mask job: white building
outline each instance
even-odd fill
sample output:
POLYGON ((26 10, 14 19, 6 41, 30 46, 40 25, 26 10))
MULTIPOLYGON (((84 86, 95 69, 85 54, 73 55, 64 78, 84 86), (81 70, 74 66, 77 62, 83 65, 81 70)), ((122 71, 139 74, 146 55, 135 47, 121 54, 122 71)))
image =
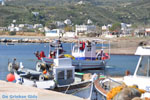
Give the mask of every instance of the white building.
POLYGON ((108 27, 105 25, 103 26, 102 27, 102 31, 108 31, 108 27))
POLYGON ((67 32, 62 36, 65 37, 75 37, 75 32, 67 32))
POLYGON ((66 19, 64 22, 65 24, 70 25, 72 24, 70 23, 72 23, 70 19, 66 19))
POLYGON ((6 31, 7 29, 7 27, 0 27, 0 31, 6 31))
POLYGON ((60 21, 56 21, 55 23, 57 26, 58 27, 64 27, 65 26, 64 22, 60 21))
POLYGON ((26 25, 22 24, 17 25, 22 28, 25 27, 25 26, 26 25))
POLYGON ((39 12, 33 12, 31 13, 35 16, 38 16, 39 14, 39 12))
POLYGON ((53 37, 57 37, 62 36, 62 35, 64 32, 64 31, 60 29, 56 29, 50 30, 46 29, 48 30, 45 30, 45 36, 53 37))
POLYGON ((93 23, 89 18, 87 21, 87 24, 92 24, 93 23))
POLYGON ((85 33, 86 34, 91 33, 96 31, 96 26, 94 25, 76 25, 76 27, 75 31, 76 35, 80 34, 81 33, 85 33))
POLYGON ((38 28, 43 28, 43 25, 41 24, 34 24, 33 28, 35 29, 38 28))
POLYGON ((18 27, 14 27, 10 26, 8 27, 8 31, 13 32, 14 31, 19 32, 17 31, 22 31, 22 28, 18 27))
POLYGON ((83 2, 82 0, 78 2, 77 5, 82 5, 86 3, 84 2, 83 2))
POLYGON ((129 34, 131 30, 131 26, 133 26, 131 24, 121 23, 121 30, 123 34, 129 34))
POLYGON ((109 28, 111 28, 107 25, 108 26, 105 25, 103 26, 102 27, 102 34, 105 35, 103 34, 108 35, 109 35, 109 28))

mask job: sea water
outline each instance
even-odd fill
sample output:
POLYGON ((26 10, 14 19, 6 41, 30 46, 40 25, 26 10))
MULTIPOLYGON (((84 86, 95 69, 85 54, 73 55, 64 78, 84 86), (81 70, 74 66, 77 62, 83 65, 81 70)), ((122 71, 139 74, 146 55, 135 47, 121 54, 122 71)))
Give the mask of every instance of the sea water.
MULTIPOLYGON (((8 71, 8 62, 12 61, 14 57, 15 58, 16 58, 18 62, 22 62, 24 67, 27 68, 35 69, 35 66, 37 62, 37 59, 34 54, 37 51, 44 51, 46 56, 48 56, 49 50, 53 48, 49 48, 49 43, 16 43, 13 45, 8 45, 4 43, 0 43, 0 80, 6 80, 6 77, 9 72, 8 71)), ((132 75, 134 71, 138 60, 139 56, 131 55, 110 55, 111 59, 107 61, 107 65, 105 69, 106 70, 87 70, 82 72, 85 73, 101 73, 106 75, 119 76, 123 76, 126 70, 129 70, 132 75)), ((65 51, 66 54, 70 54, 71 53, 72 45, 74 44, 67 43, 63 43, 63 47, 65 51)))

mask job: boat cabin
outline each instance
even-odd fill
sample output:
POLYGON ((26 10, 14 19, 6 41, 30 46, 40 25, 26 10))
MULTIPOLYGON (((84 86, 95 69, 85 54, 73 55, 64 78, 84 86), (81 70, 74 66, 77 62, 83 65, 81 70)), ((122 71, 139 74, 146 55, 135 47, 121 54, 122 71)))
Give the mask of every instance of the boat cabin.
POLYGON ((85 42, 78 42, 80 43, 76 44, 73 46, 72 55, 73 57, 74 55, 75 59, 80 60, 84 60, 88 59, 91 60, 91 59, 95 60, 96 58, 95 59, 96 55, 96 46, 95 42, 91 42, 87 41, 85 42))
POLYGON ((54 59, 54 64, 53 71, 54 79, 58 85, 65 85, 73 83, 75 79, 75 74, 74 76, 75 72, 75 68, 76 67, 72 66, 72 62, 70 58, 57 58, 59 59, 54 59))

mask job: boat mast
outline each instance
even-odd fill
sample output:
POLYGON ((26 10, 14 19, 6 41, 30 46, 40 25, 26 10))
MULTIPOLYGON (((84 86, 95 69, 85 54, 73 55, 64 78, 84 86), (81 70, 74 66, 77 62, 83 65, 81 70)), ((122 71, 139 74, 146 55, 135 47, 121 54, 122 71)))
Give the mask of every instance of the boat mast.
POLYGON ((134 75, 135 77, 136 75, 138 70, 142 59, 142 56, 140 56, 140 58, 136 67, 136 69, 134 75))

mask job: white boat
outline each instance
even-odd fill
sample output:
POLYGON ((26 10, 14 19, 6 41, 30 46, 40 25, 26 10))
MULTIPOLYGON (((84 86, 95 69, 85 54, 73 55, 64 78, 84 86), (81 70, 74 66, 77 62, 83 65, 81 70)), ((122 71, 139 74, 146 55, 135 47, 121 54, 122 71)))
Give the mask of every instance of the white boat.
MULTIPOLYGON (((106 62, 109 58, 110 60, 110 55, 108 53, 104 53, 103 47, 103 43, 102 42, 101 52, 100 50, 97 54, 96 49, 96 42, 92 41, 91 42, 87 41, 88 42, 80 42, 74 45, 72 49, 72 53, 71 55, 67 54, 60 54, 59 57, 67 57, 72 58, 72 65, 75 66, 75 69, 80 71, 88 69, 104 69, 107 62, 106 62)), ((41 71, 39 70, 44 69, 50 67, 50 65, 51 65, 53 61, 53 57, 48 57, 42 56, 41 61, 37 62, 36 69, 37 71, 41 71)), ((62 46, 61 49, 58 49, 62 51, 62 46)), ((56 48, 61 48, 59 47, 58 47, 56 48)), ((56 52, 55 55, 56 57, 56 52)), ((51 51, 50 49, 49 51, 51 51)))
POLYGON ((56 91, 65 93, 70 94, 84 98, 88 99, 90 100, 93 88, 93 83, 96 77, 96 75, 85 74, 83 75, 75 74, 75 67, 73 66, 70 58, 57 58, 59 59, 54 59, 54 63, 52 68, 51 66, 51 71, 44 74, 41 72, 39 72, 31 70, 27 69, 29 70, 19 68, 18 70, 14 72, 15 77, 16 81, 16 83, 19 83, 23 85, 34 86, 38 88, 48 89, 56 91))
POLYGON ((88 41, 84 42, 80 42, 74 45, 72 51, 72 56, 76 58, 73 61, 72 59, 72 63, 75 67, 76 65, 76 69, 81 70, 79 71, 86 69, 104 69, 106 64, 106 60, 110 59, 110 57, 108 53, 104 53, 103 46, 100 48, 102 48, 101 51, 100 50, 97 54, 96 49, 96 42, 92 41, 91 42, 88 41))
MULTIPOLYGON (((94 83, 95 88, 97 92, 98 96, 99 99, 96 100, 107 100, 107 95, 109 91, 113 88, 117 86, 121 86, 122 82, 126 84, 127 87, 132 87, 133 90, 130 90, 133 92, 128 91, 127 93, 126 91, 126 97, 130 97, 134 98, 133 97, 137 96, 143 98, 148 97, 146 98, 150 98, 150 45, 140 45, 137 49, 135 53, 135 55, 139 55, 140 57, 136 67, 135 71, 133 75, 127 75, 122 78, 121 77, 119 81, 115 79, 111 79, 106 77, 105 78, 101 78, 97 79, 94 83), (132 96, 131 95, 130 93, 132 93, 132 96)), ((113 98, 113 100, 119 100, 121 99, 117 99, 113 98)), ((127 100, 122 98, 121 100, 127 100)), ((131 100, 131 98, 129 99, 131 100)))
POLYGON ((138 47, 136 52, 135 55, 139 55, 140 57, 136 67, 135 71, 133 75, 125 76, 124 78, 124 82, 128 85, 137 85, 140 89, 144 89, 145 91, 149 91, 145 93, 141 96, 144 97, 150 97, 150 92, 149 94, 150 88, 150 45, 145 46, 144 44, 144 46, 140 46, 138 47))

